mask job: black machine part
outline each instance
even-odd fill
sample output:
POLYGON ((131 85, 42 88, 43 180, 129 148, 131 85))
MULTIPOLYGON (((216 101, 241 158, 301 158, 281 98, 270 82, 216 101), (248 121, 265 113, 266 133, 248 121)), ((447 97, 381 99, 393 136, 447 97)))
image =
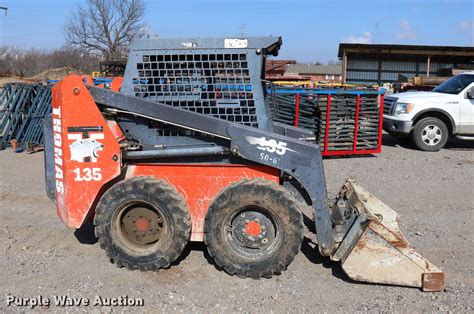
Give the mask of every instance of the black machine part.
POLYGON ((54 146, 53 123, 52 114, 48 114, 45 118, 43 123, 45 147, 44 159, 45 173, 45 181, 46 193, 49 199, 56 203, 55 171, 55 166, 53 162, 47 162, 53 160, 54 160, 54 146))
POLYGON ((328 205, 328 198, 320 148, 314 141, 303 141, 311 135, 306 132, 282 125, 275 129, 275 133, 200 114, 136 97, 128 96, 95 87, 88 88, 95 101, 103 111, 108 113, 127 114, 137 117, 141 117, 172 125, 183 129, 197 131, 223 140, 232 155, 240 158, 244 161, 250 161, 278 169, 288 177, 297 180, 307 193, 310 199, 314 214, 318 245, 320 253, 324 256, 328 256, 332 254, 335 248, 331 211, 328 205))

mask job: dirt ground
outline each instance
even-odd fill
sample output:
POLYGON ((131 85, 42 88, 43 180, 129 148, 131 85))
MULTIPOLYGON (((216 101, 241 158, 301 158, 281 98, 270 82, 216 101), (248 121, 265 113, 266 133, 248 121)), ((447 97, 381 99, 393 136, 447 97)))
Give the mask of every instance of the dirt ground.
MULTIPOLYGON (((5 301, 8 295, 19 297, 46 297, 52 299, 59 294, 92 299, 96 296, 117 298, 126 295, 130 298, 144 298, 144 307, 69 307, 68 311, 128 311, 217 312, 240 311, 254 312, 321 311, 395 311, 400 312, 425 311, 474 311, 474 153, 474 142, 450 141, 447 148, 435 153, 419 152, 385 134, 382 154, 366 157, 324 159, 329 194, 333 197, 346 177, 354 175, 361 184, 401 214, 401 226, 407 238, 420 252, 445 271, 448 285, 443 293, 424 293, 417 289, 351 282, 344 274, 339 265, 319 256, 314 248, 314 235, 310 234, 295 260, 282 275, 265 280, 239 279, 216 269, 202 244, 190 244, 180 260, 171 267, 157 273, 132 271, 117 268, 110 263, 92 235, 92 229, 77 231, 65 228, 56 216, 54 204, 44 195, 43 154, 16 154, 9 149, 0 153, 0 294, 4 299, 0 304, 0 313, 15 310, 26 311, 25 307, 7 307, 5 301)), ((43 311, 60 311, 65 309, 52 305, 48 308, 34 308, 43 311)))
POLYGON ((68 75, 75 73, 80 73, 72 68, 64 67, 61 68, 51 69, 38 74, 32 77, 22 77, 14 76, 0 77, 0 89, 4 84, 17 83, 22 83, 33 84, 44 83, 49 80, 59 80, 68 75))

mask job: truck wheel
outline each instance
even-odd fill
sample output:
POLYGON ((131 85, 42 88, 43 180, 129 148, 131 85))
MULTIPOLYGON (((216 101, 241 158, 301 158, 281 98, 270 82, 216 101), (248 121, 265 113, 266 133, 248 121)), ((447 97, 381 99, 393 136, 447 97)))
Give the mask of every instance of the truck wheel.
POLYGON ((97 206, 94 221, 96 236, 99 240, 100 247, 105 250, 108 257, 119 267, 125 267, 129 269, 151 270, 156 271, 161 268, 167 267, 178 258, 187 243, 190 236, 191 223, 190 214, 187 204, 173 186, 166 182, 152 177, 136 177, 118 183, 107 191, 101 198, 97 206))
POLYGON ((448 129, 444 122, 443 122, 437 118, 431 117, 426 117, 417 122, 411 134, 412 141, 417 148, 424 151, 437 151, 443 147, 447 142, 449 134, 448 129))
POLYGON ((293 260, 300 249, 304 230, 302 214, 293 197, 283 188, 272 182, 260 179, 244 179, 228 187, 219 194, 210 207, 206 215, 204 227, 204 240, 209 253, 214 259, 217 265, 221 267, 230 274, 235 274, 241 277, 248 277, 257 278, 264 277, 269 278, 276 274, 280 274, 293 260))

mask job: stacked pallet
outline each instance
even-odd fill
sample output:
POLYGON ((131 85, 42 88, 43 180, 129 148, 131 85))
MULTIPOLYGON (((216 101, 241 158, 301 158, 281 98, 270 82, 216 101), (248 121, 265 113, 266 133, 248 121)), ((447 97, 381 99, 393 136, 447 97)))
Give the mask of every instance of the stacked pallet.
POLYGON ((381 151, 381 128, 382 122, 381 107, 383 91, 372 89, 295 89, 272 87, 270 91, 270 101, 273 112, 274 121, 314 131, 315 136, 321 147, 323 155, 343 155, 377 153, 381 151))
POLYGON ((320 130, 321 116, 318 104, 318 97, 314 95, 305 95, 300 98, 299 112, 296 114, 296 95, 275 93, 270 98, 273 105, 274 111, 273 121, 283 123, 289 125, 296 125, 296 119, 298 116, 298 127, 299 127, 311 130, 320 130))

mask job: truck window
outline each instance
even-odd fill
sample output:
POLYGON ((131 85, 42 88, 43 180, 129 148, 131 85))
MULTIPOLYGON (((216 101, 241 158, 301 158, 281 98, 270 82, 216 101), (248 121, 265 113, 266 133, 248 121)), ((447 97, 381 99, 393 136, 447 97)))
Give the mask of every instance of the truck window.
POLYGON ((474 75, 465 74, 461 74, 453 77, 444 82, 432 90, 434 92, 452 94, 457 94, 463 90, 470 84, 474 81, 474 75))

